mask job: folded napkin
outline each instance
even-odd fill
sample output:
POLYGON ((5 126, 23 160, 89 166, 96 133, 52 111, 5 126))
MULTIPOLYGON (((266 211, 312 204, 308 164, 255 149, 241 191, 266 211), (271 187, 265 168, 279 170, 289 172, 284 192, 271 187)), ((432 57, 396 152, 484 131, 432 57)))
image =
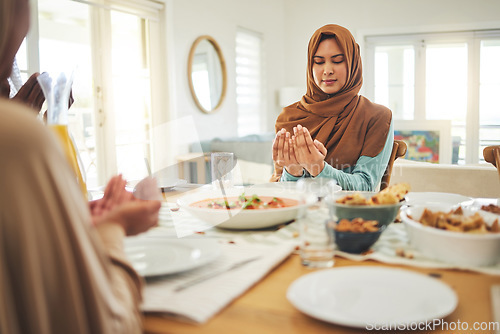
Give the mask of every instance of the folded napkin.
POLYGON ((222 253, 220 258, 212 263, 191 271, 181 274, 165 276, 157 279, 147 279, 142 307, 143 312, 159 312, 169 316, 198 323, 204 323, 221 310, 238 296, 242 294, 291 254, 295 247, 293 242, 270 246, 244 244, 221 243, 222 253), (175 292, 175 288, 182 284, 222 268, 229 268, 236 263, 253 258, 258 258, 241 266, 218 275, 180 291, 175 292))

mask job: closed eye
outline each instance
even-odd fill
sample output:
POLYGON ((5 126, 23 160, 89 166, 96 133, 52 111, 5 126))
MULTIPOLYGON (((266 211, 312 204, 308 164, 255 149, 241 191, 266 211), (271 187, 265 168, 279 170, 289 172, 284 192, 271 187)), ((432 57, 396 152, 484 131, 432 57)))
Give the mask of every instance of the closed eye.
POLYGON ((332 56, 331 59, 333 63, 338 64, 342 63, 344 60, 344 56, 343 54, 339 54, 339 55, 332 56))

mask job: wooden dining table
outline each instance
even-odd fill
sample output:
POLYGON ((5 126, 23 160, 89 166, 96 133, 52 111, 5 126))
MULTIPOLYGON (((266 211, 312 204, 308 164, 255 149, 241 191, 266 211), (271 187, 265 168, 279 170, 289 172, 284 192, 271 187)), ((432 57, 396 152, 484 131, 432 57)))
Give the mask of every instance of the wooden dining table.
MULTIPOLYGON (((187 333, 253 333, 359 333, 378 332, 358 328, 351 328, 315 319, 297 310, 286 297, 287 290, 292 283, 301 276, 323 269, 313 269, 303 266, 298 255, 293 253, 258 282, 208 321, 202 324, 195 324, 181 321, 158 314, 144 314, 144 327, 146 333, 175 333, 180 334, 187 333)), ((439 327, 431 333, 496 333, 494 325, 498 329, 499 323, 495 323, 491 297, 491 290, 493 286, 500 285, 500 276, 491 275, 475 272, 451 269, 422 268, 404 265, 393 265, 370 260, 364 261, 355 261, 336 256, 334 268, 353 266, 371 266, 389 268, 398 268, 424 274, 448 284, 456 293, 458 297, 458 304, 455 310, 442 320, 450 324, 448 329, 439 327), (457 324, 462 327, 452 329, 457 324), (477 330, 472 327, 479 326, 477 330)), ((428 330, 404 330, 397 333, 429 333, 428 330)), ((387 333, 391 333, 396 331, 377 331, 387 333)))
MULTIPOLYGON (((301 265, 300 258, 297 254, 292 254, 265 277, 257 284, 247 291, 205 324, 192 324, 153 314, 146 314, 144 319, 145 333, 260 333, 363 333, 368 331, 357 328, 349 328, 317 320, 298 311, 286 298, 287 288, 298 278, 315 270, 301 265)), ((469 329, 462 331, 437 329, 431 333, 496 333, 492 330, 483 331, 477 330, 470 330, 475 323, 483 325, 494 322, 492 311, 490 292, 493 285, 500 284, 500 277, 472 272, 456 270, 431 269, 419 268, 397 265, 391 265, 370 261, 358 262, 336 257, 334 267, 359 266, 370 266, 400 268, 429 275, 446 283, 455 291, 458 297, 458 305, 454 312, 442 320, 451 323, 466 323, 469 329)), ((398 333, 414 333, 420 331, 398 331, 398 333)))

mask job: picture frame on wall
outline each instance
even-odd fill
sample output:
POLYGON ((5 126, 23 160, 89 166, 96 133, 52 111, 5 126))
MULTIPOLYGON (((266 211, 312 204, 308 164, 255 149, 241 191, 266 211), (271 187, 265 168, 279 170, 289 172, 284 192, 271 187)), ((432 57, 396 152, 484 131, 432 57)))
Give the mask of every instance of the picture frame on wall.
POLYGON ((408 149, 405 159, 425 162, 450 164, 452 161, 452 147, 451 124, 451 120, 394 120, 394 136, 395 140, 402 140, 406 142, 408 149))

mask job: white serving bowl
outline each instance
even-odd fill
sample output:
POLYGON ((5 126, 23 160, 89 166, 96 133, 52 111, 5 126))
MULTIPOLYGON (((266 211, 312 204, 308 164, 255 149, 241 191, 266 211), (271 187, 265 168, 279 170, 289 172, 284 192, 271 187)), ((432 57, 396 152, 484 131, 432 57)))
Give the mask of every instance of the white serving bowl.
MULTIPOLYGON (((418 206, 406 207, 401 210, 400 216, 405 226, 412 246, 424 255, 450 264, 465 266, 486 266, 493 265, 500 262, 500 233, 478 234, 449 231, 422 225, 419 221, 425 208, 435 212, 439 211, 448 212, 454 207, 449 205, 426 205, 416 205, 418 206)), ((471 208, 463 208, 464 214, 468 216, 478 212, 484 219, 486 223, 492 224, 498 217, 490 213, 471 208)))
POLYGON ((191 204, 202 200, 213 198, 223 198, 224 195, 220 189, 216 189, 211 187, 202 189, 180 197, 177 202, 180 207, 200 219, 217 227, 229 229, 259 229, 266 228, 288 222, 294 220, 297 216, 300 210, 316 202, 315 196, 311 194, 303 194, 293 189, 278 187, 253 186, 251 187, 236 187, 225 189, 225 197, 234 197, 239 196, 243 193, 247 196, 257 195, 260 196, 269 196, 293 199, 299 201, 298 205, 284 208, 276 208, 261 210, 249 210, 233 209, 229 210, 193 207, 191 204), (300 202, 303 198, 304 202, 300 202))

